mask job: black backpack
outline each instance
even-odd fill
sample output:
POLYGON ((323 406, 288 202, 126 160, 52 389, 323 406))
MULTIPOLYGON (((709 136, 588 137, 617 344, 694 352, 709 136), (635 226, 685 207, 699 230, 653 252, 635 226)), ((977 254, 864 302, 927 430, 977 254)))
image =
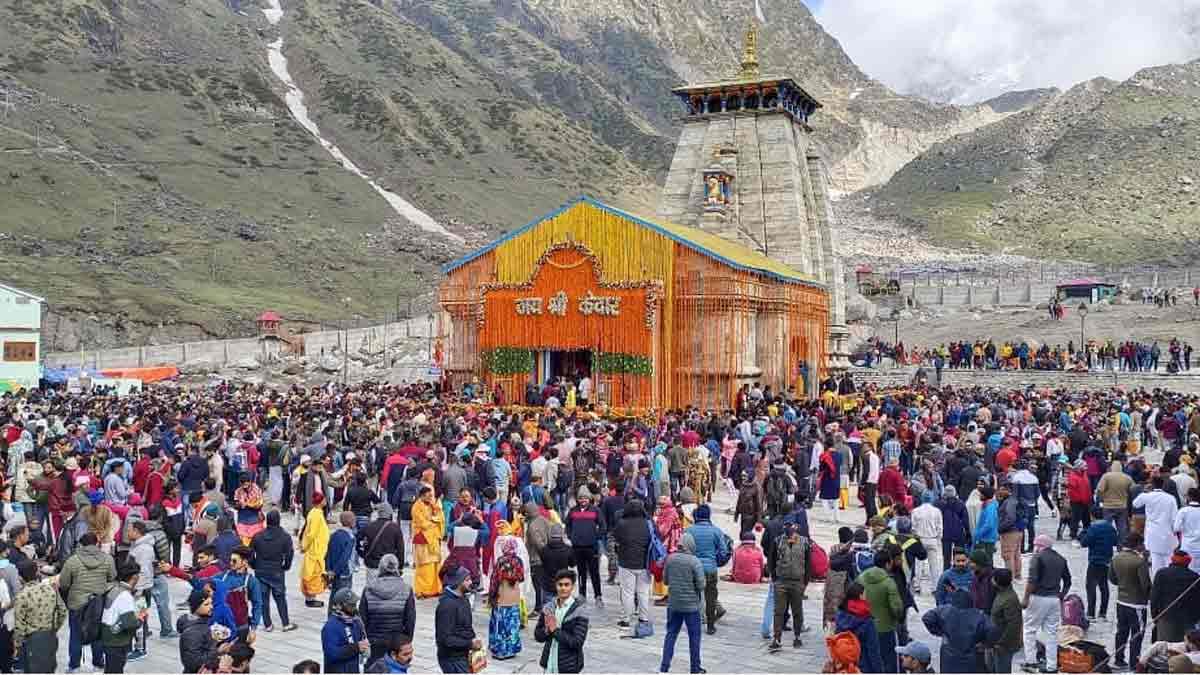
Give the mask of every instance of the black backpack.
POLYGON ((100 639, 102 618, 105 608, 107 591, 102 593, 90 595, 81 610, 80 620, 81 638, 81 644, 86 645, 92 644, 100 639))
POLYGON ((773 470, 768 477, 766 494, 768 505, 772 512, 776 513, 786 510, 790 496, 793 494, 791 482, 788 477, 783 471, 773 470))

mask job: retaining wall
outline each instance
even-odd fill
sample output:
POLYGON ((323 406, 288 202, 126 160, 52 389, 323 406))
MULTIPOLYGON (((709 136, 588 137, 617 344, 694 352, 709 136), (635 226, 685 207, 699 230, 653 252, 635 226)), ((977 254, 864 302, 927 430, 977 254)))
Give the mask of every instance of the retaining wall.
MULTIPOLYGON (((219 367, 252 359, 262 360, 266 353, 266 346, 256 338, 231 339, 66 352, 49 352, 44 355, 44 365, 48 367, 79 366, 94 369, 145 367, 165 365, 205 364, 219 367)), ((398 340, 430 339, 437 327, 425 317, 393 323, 345 330, 321 331, 294 336, 303 342, 306 356, 319 357, 323 351, 330 352, 347 344, 351 351, 362 350, 377 354, 398 340)))
MULTIPOLYGON (((1114 387, 1154 389, 1161 388, 1191 394, 1200 394, 1200 369, 1194 370, 1196 374, 1172 375, 1149 373, 1069 373, 1058 371, 996 371, 954 370, 944 369, 942 376, 942 384, 958 387, 993 387, 1003 389, 1023 389, 1031 385, 1037 388, 1066 388, 1092 390, 1114 387)), ((875 383, 882 387, 895 387, 909 384, 916 371, 915 367, 886 369, 854 369, 851 374, 857 384, 875 383)), ((934 368, 926 368, 931 382, 935 377, 934 368)))

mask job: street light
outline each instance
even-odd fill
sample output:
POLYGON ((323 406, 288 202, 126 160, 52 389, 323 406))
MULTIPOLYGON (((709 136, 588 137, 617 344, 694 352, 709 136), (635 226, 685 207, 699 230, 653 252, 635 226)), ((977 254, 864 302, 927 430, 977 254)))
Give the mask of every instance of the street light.
POLYGON ((1080 350, 1085 356, 1086 361, 1085 334, 1085 322, 1089 309, 1087 302, 1081 302, 1078 307, 1081 322, 1080 329, 1080 350))
POLYGON ((891 319, 894 323, 894 336, 893 347, 899 344, 899 324, 902 316, 900 308, 894 308, 892 312, 891 319))

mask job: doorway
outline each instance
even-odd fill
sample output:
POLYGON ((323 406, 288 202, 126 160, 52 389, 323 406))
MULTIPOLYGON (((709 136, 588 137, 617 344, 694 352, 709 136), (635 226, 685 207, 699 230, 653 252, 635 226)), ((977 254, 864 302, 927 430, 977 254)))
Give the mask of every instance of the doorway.
POLYGON ((592 350, 575 350, 569 351, 548 350, 538 352, 539 381, 543 384, 554 381, 559 377, 564 377, 576 382, 585 375, 590 376, 592 371, 593 355, 592 350))

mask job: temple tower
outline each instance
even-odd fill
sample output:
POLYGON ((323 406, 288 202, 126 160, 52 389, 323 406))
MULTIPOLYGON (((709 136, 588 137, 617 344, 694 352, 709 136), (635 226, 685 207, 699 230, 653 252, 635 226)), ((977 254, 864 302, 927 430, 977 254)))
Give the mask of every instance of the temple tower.
POLYGON ((740 71, 728 80, 679 87, 671 91, 685 106, 683 126, 658 209, 658 215, 665 220, 702 229, 762 252, 825 284, 830 296, 829 368, 837 373, 849 367, 848 332, 845 323, 845 290, 841 266, 834 253, 831 230, 832 210, 825 170, 808 121, 822 105, 789 77, 761 75, 757 52, 758 29, 752 19, 746 34, 740 71))

